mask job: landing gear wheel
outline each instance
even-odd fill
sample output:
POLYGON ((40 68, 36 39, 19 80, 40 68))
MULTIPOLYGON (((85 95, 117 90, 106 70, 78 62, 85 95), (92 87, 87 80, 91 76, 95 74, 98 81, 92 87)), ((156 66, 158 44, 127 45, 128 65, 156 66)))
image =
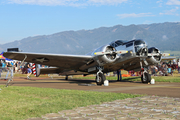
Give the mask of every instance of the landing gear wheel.
POLYGON ((147 73, 144 73, 144 77, 142 74, 141 79, 142 83, 147 83, 151 81, 151 75, 147 73))
POLYGON ((65 80, 68 80, 68 75, 66 75, 65 80))
POLYGON ((104 74, 100 73, 97 75, 99 76, 99 80, 97 80, 98 77, 96 75, 96 84, 100 86, 103 84, 104 84, 104 82, 106 78, 104 74))

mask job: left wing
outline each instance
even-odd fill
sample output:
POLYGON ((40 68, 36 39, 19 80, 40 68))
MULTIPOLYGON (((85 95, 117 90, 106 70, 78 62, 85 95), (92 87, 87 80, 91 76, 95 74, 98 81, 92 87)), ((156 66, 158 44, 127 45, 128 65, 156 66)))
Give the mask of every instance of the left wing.
POLYGON ((59 69, 73 70, 77 70, 82 66, 89 62, 92 58, 93 60, 93 56, 87 55, 73 55, 57 54, 53 54, 37 53, 33 53, 17 52, 4 52, 3 56, 4 55, 7 58, 17 60, 23 61, 25 59, 26 62, 36 63, 39 64, 51 66, 55 66, 61 68, 59 69))

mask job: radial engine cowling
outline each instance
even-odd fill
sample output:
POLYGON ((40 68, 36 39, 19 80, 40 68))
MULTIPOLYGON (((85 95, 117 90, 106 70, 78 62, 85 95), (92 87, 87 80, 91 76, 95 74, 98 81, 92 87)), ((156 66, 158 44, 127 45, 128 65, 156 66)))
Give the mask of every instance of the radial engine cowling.
POLYGON ((117 54, 115 52, 115 48, 111 46, 107 45, 103 46, 99 48, 96 50, 95 51, 93 54, 95 54, 96 52, 100 52, 103 54, 101 55, 97 55, 98 59, 100 63, 110 63, 114 62, 117 58, 117 54))
POLYGON ((152 47, 148 49, 148 55, 149 53, 153 55, 148 57, 150 58, 149 59, 148 62, 150 62, 150 64, 156 64, 160 62, 161 61, 161 57, 162 57, 159 50, 157 48, 153 47, 152 47))

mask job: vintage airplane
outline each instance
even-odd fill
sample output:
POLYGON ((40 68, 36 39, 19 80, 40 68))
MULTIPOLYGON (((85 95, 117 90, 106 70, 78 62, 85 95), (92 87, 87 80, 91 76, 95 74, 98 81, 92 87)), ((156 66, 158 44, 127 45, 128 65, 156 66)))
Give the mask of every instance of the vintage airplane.
POLYGON ((147 83, 150 82, 151 78, 147 70, 148 70, 148 66, 156 64, 160 62, 163 55, 164 56, 168 56, 168 54, 166 53, 160 53, 159 49, 155 48, 156 47, 147 48, 147 45, 145 41, 137 39, 138 40, 125 41, 121 40, 117 40, 110 43, 102 46, 91 52, 85 55, 76 55, 54 54, 36 53, 18 52, 14 52, 13 50, 5 52, 3 54, 6 58, 23 61, 39 64, 47 65, 53 67, 47 68, 40 68, 36 65, 37 72, 37 76, 41 75, 39 74, 44 74, 57 73, 61 75, 75 75, 82 74, 80 75, 96 74, 96 81, 97 85, 101 85, 104 84, 104 80, 106 79, 104 73, 115 71, 121 69, 127 70, 142 71, 142 74, 141 79, 143 83, 147 83))

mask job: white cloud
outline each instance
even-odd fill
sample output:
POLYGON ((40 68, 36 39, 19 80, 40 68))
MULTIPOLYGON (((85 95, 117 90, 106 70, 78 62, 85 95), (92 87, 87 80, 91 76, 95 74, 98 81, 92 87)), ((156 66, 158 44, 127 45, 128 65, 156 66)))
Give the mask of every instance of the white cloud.
POLYGON ((152 21, 147 20, 142 23, 144 24, 149 24, 154 22, 152 21))
POLYGON ((70 48, 70 46, 71 45, 67 44, 67 48, 70 48))
POLYGON ((168 39, 169 38, 165 35, 163 35, 162 38, 164 40, 168 39))
POLYGON ((162 3, 163 1, 164 0, 160 0, 155 3, 162 3))
POLYGON ((79 1, 77 0, 8 0, 8 3, 17 4, 23 4, 38 5, 68 5, 69 4, 70 5, 75 4, 76 1, 79 1))
POLYGON ((159 7, 162 7, 163 1, 164 0, 158 0, 160 1, 155 2, 159 4, 159 7))
POLYGON ((175 7, 175 9, 168 10, 163 13, 158 13, 161 15, 174 15, 178 16, 180 15, 176 12, 179 8, 180 7, 175 7))
POLYGON ((120 4, 129 0, 89 0, 88 2, 95 4, 107 5, 111 5, 120 4))
POLYGON ((132 18, 143 17, 155 16, 151 13, 140 13, 138 14, 133 13, 129 14, 117 14, 119 15, 116 15, 122 19, 123 18, 134 17, 132 18))
POLYGON ((170 5, 180 5, 180 1, 178 0, 167 0, 169 1, 165 4, 170 5))
POLYGON ((53 5, 68 6, 74 6, 76 7, 81 6, 96 5, 113 5, 120 4, 129 0, 6 0, 9 2, 7 3, 16 4, 23 4, 38 5, 45 5, 49 6, 53 5))

